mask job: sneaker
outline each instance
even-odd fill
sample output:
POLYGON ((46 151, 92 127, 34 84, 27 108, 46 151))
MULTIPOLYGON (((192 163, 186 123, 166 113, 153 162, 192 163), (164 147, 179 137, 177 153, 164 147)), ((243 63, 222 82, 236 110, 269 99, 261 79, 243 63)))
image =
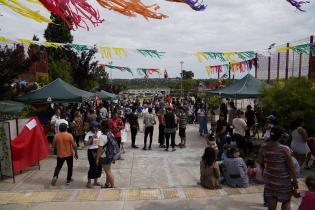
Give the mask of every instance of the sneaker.
POLYGON ((88 188, 93 188, 93 187, 91 183, 87 183, 86 186, 88 188))
POLYGON ((70 183, 74 181, 72 178, 71 180, 67 180, 66 185, 70 185, 70 183))
POLYGON ((143 150, 147 150, 146 147, 143 147, 142 151, 143 150))
POLYGON ((151 150, 151 147, 149 147, 148 150, 151 150))
POLYGON ((167 147, 165 150, 166 151, 168 151, 167 147))
POLYGON ((175 147, 174 149, 173 147, 172 152, 176 151, 175 147))
POLYGON ((57 177, 53 177, 52 182, 51 180, 51 185, 54 186, 55 186, 56 183, 58 178, 57 177))

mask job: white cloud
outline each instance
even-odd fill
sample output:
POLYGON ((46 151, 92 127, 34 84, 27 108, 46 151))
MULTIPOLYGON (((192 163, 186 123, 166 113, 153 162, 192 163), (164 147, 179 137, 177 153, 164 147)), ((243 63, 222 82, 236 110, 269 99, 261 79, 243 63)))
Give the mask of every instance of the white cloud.
MULTIPOLYGON (((162 20, 146 20, 142 17, 131 18, 105 9, 98 5, 95 0, 87 0, 99 9, 101 15, 106 21, 95 28, 91 27, 90 31, 79 29, 73 32, 75 43, 91 45, 98 44, 104 44, 109 46, 133 49, 139 48, 154 49, 169 52, 161 59, 151 59, 132 53, 125 59, 113 58, 113 65, 129 66, 133 68, 144 67, 167 68, 170 76, 178 76, 180 71, 180 60, 184 61, 184 68, 193 70, 198 78, 208 78, 203 68, 207 63, 200 64, 191 53, 199 51, 226 51, 259 50, 265 49, 271 43, 275 42, 279 44, 298 39, 305 38, 314 33, 315 19, 315 4, 313 0, 311 4, 305 6, 306 13, 298 12, 284 0, 203 0, 208 6, 204 12, 195 12, 183 3, 172 3, 160 0, 143 0, 147 3, 159 3, 161 7, 160 12, 167 14, 169 18, 162 20)), ((36 22, 21 16, 0 5, 0 28, 0 35, 10 38, 31 38, 35 34, 42 38, 46 24, 36 22)), ((113 78, 129 78, 130 74, 113 71, 113 78)), ((101 63, 108 63, 108 60, 104 60, 97 56, 101 63)), ((42 8, 42 14, 49 16, 49 14, 42 8)), ((36 9, 40 8, 32 5, 36 9)), ((21 0, 24 4, 25 0, 21 0)))

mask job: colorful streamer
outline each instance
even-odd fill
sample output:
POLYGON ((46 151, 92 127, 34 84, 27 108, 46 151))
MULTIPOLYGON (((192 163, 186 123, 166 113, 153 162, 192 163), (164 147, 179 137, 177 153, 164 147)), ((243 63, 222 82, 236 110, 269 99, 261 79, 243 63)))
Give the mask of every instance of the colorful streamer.
POLYGON ((190 6, 193 10, 197 11, 201 11, 205 10, 207 6, 203 4, 202 5, 203 1, 201 0, 202 1, 198 0, 167 0, 165 1, 173 2, 184 3, 190 6))
POLYGON ((70 47, 78 51, 84 51, 89 50, 88 46, 84 45, 75 44, 71 44, 70 47))
POLYGON ((100 51, 102 58, 111 59, 112 59, 112 57, 111 48, 106 46, 100 46, 100 51))
POLYGON ((276 51, 281 52, 285 52, 289 50, 292 50, 294 52, 304 54, 309 54, 310 52, 314 52, 315 48, 312 43, 306 43, 308 44, 295 45, 297 46, 282 47, 276 48, 276 51))
POLYGON ((206 66, 205 69, 209 76, 215 73, 220 73, 224 70, 226 71, 230 71, 230 70, 234 73, 238 71, 241 73, 246 71, 250 71, 253 67, 257 68, 257 60, 256 58, 254 59, 248 60, 240 62, 233 63, 221 65, 210 66, 206 66))
POLYGON ((12 43, 10 42, 12 41, 4 37, 0 36, 0 42, 8 43, 12 43))
POLYGON ((13 11, 23 16, 34 20, 38 22, 52 23, 52 21, 50 19, 43 16, 37 11, 32 10, 20 3, 19 0, 0 0, 0 4, 1 3, 13 11))
POLYGON ((233 63, 237 62, 238 61, 234 60, 233 56, 236 56, 242 60, 251 59, 256 56, 256 53, 252 51, 247 51, 243 52, 197 52, 195 55, 199 61, 199 62, 203 62, 204 60, 208 60, 212 59, 219 60, 222 62, 226 62, 227 61, 233 63))
POLYGON ((122 14, 130 17, 134 17, 138 14, 143 16, 144 18, 149 19, 147 18, 160 19, 167 18, 167 16, 163 14, 155 12, 161 7, 157 4, 149 5, 149 6, 142 3, 141 0, 97 0, 98 3, 105 8, 110 9, 108 10, 113 10, 122 14))
POLYGON ((148 76, 153 74, 156 73, 161 74, 160 69, 148 68, 137 68, 137 72, 142 76, 148 77, 148 76))
POLYGON ((86 0, 39 0, 48 10, 57 15, 67 24, 69 28, 74 29, 71 23, 72 22, 77 28, 79 27, 86 28, 88 31, 89 29, 88 25, 86 21, 87 20, 92 23, 94 27, 103 22, 103 21, 100 17, 98 10, 94 9, 86 0), (68 17, 71 21, 71 22, 67 19, 68 17))
POLYGON ((136 50, 141 54, 146 57, 148 56, 152 58, 160 58, 166 53, 164 52, 160 52, 156 50, 140 49, 136 50))
POLYGON ((128 72, 133 75, 133 74, 132 70, 128 67, 122 67, 118 66, 106 65, 101 64, 101 66, 106 67, 112 69, 116 69, 123 72, 128 72))
POLYGON ((51 42, 46 41, 44 42, 43 43, 43 44, 49 47, 55 48, 59 48, 61 46, 57 43, 51 42))
POLYGON ((17 43, 18 42, 25 45, 31 45, 36 44, 34 41, 26 39, 17 39, 17 43))
POLYGON ((112 49, 117 56, 122 59, 124 57, 122 56, 127 56, 128 54, 126 50, 122 48, 112 48, 112 49))
POLYGON ((310 1, 305 1, 291 0, 287 0, 287 2, 288 2, 293 6, 297 8, 295 9, 299 9, 297 10, 304 12, 306 11, 302 9, 302 7, 305 3, 306 4, 310 3, 310 1))

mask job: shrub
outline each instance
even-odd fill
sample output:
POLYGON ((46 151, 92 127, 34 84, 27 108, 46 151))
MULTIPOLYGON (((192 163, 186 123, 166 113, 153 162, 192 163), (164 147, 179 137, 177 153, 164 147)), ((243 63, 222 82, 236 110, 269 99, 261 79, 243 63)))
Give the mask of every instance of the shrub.
POLYGON ((271 113, 276 115, 278 119, 279 124, 287 129, 290 129, 293 122, 298 118, 302 117, 305 121, 305 127, 310 134, 315 134, 315 90, 312 82, 304 78, 293 78, 286 81, 282 81, 267 89, 263 89, 263 95, 261 99, 264 115, 272 114, 271 113))

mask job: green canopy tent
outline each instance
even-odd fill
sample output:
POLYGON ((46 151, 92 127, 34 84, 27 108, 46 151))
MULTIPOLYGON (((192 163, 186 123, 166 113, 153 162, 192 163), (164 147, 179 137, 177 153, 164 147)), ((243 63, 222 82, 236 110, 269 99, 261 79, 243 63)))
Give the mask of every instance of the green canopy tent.
POLYGON ((14 101, 6 100, 4 101, 0 101, 0 112, 6 113, 10 113, 17 114, 21 113, 26 106, 24 103, 14 101))
POLYGON ((119 96, 115 94, 102 90, 101 91, 96 93, 96 95, 98 95, 101 99, 102 100, 118 100, 119 98, 119 96))
POLYGON ((24 96, 20 96, 15 98, 16 101, 24 102, 29 104, 50 103, 54 103, 59 102, 57 103, 68 102, 83 102, 96 99, 95 98, 95 94, 90 92, 79 89, 69 84, 62 80, 62 79, 59 78, 54 81, 38 90, 32 92, 24 96))
POLYGON ((248 73, 246 76, 241 79, 236 81, 230 85, 226 87, 208 91, 209 94, 216 95, 224 97, 239 99, 252 98, 256 98, 260 96, 261 95, 260 91, 265 85, 262 81, 258 80, 248 73))

